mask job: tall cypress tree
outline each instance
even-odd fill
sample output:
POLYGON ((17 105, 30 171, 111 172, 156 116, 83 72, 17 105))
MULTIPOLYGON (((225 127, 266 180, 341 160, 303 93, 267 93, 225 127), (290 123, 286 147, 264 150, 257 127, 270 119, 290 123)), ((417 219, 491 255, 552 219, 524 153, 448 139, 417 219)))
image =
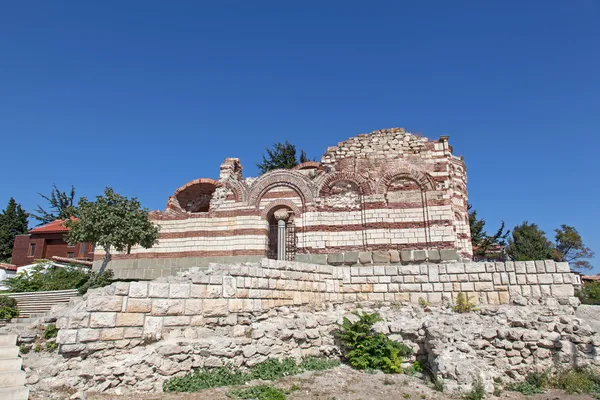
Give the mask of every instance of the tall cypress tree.
POLYGON ((10 262, 13 247, 16 235, 26 234, 28 230, 28 215, 18 203, 11 197, 6 208, 0 215, 0 261, 5 262, 10 262))

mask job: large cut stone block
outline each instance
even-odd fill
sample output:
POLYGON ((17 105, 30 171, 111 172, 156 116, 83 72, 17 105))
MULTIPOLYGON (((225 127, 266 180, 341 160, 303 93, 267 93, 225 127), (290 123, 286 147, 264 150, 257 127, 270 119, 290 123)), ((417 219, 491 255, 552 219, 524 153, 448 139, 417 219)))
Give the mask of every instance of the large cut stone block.
POLYGON ((90 296, 87 300, 86 310, 92 312, 97 311, 102 312, 121 311, 122 307, 123 297, 121 296, 90 296))
POLYGON ((376 264, 385 264, 390 263, 390 255, 388 251, 378 250, 379 251, 374 251, 372 254, 373 263, 376 264))
MULTIPOLYGON (((574 289, 572 285, 551 285, 551 290, 553 297, 562 298, 570 297, 574 296, 574 289)), ((562 263, 558 263, 556 264, 560 264, 562 263)))
POLYGON ((353 265, 358 263, 359 253, 360 252, 348 252, 344 253, 344 264, 349 265, 353 265))
POLYGON ((92 328, 115 327, 116 321, 116 312, 97 312, 91 314, 90 323, 90 327, 92 328))
POLYGON ((144 299, 128 298, 126 307, 126 311, 130 313, 134 312, 137 313, 146 313, 151 312, 152 304, 152 299, 144 299))
POLYGON ((440 257, 442 261, 458 261, 459 257, 456 249, 441 249, 440 252, 440 257))
POLYGON ((116 324, 117 327, 126 326, 144 326, 144 314, 140 313, 117 313, 116 324))
POLYGON ((78 331, 78 338, 79 342, 91 342, 100 340, 100 329, 81 329, 79 330, 78 331))
POLYGON ((202 312, 202 299, 189 299, 185 300, 185 315, 200 315, 202 312))
POLYGON ((328 264, 333 265, 342 265, 344 262, 344 254, 342 253, 333 253, 328 255, 327 260, 328 264))
POLYGON ((228 300, 224 299, 205 299, 203 302, 203 311, 205 316, 226 316, 229 314, 228 307, 228 300))
POLYGON ((168 298, 169 296, 169 283, 165 283, 151 282, 149 285, 149 297, 158 298, 168 298))
POLYGON ((106 329, 101 329, 100 334, 100 340, 106 340, 110 341, 119 340, 123 339, 124 335, 124 328, 110 328, 106 329))
POLYGON ((427 260, 427 251, 425 250, 414 250, 413 253, 413 261, 417 263, 423 262, 427 260))
POLYGON ((158 339, 162 338, 163 318, 161 317, 146 317, 144 325, 143 337, 158 339))
POLYGON ((441 261, 441 256, 439 250, 435 249, 433 249, 427 251, 429 261, 432 262, 436 263, 441 261))
POLYGON ((129 297, 136 298, 143 298, 148 297, 148 283, 146 282, 131 282, 130 284, 129 293, 129 297))
POLYGON ((413 252, 411 251, 406 250, 400 252, 400 255, 402 263, 407 264, 412 262, 413 260, 413 252))
POLYGON ((184 310, 184 300, 178 299, 154 299, 152 303, 152 315, 178 315, 183 314, 184 310))
POLYGON ((372 262, 372 253, 370 252, 359 252, 359 263, 364 265, 367 264, 371 264, 372 262))
POLYGON ((170 284, 169 287, 169 297, 172 298, 189 298, 190 296, 190 284, 185 283, 187 284, 170 284))
POLYGON ((58 332, 57 338, 57 342, 60 344, 72 344, 77 343, 77 338, 78 330, 76 329, 60 329, 58 332))
POLYGON ((319 264, 323 265, 327 264, 327 255, 325 254, 314 254, 312 255, 311 256, 311 263, 315 264, 319 264))
POLYGON ((390 257, 390 262, 393 263, 398 263, 401 261, 400 256, 400 252, 397 250, 391 250, 389 251, 390 257))

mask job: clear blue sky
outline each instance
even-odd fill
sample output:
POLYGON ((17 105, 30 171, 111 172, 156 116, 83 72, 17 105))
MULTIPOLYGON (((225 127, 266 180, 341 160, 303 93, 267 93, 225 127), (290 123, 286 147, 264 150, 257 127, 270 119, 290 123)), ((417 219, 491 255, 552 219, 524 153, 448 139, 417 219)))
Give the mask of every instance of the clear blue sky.
MULTIPOLYGON (((1 144, 0 207, 12 196, 30 211, 41 201, 37 193, 49 193, 53 182, 65 190, 73 183, 79 195, 93 197, 110 185, 123 195, 136 196, 150 209, 163 209, 170 194, 178 187, 197 177, 217 177, 220 163, 227 157, 241 157, 246 176, 253 176, 264 148, 276 141, 290 140, 316 158, 329 146, 356 134, 397 125, 432 138, 448 134, 456 153, 464 155, 468 167, 470 200, 493 232, 503 218, 509 227, 526 220, 536 222, 549 234, 562 223, 574 225, 591 248, 600 253, 599 159, 600 93, 600 4, 597 0, 464 2, 240 1, 196 1, 3 1, 0 14, 0 124, 1 144)), ((600 262, 595 260, 595 272, 600 272, 600 262)))

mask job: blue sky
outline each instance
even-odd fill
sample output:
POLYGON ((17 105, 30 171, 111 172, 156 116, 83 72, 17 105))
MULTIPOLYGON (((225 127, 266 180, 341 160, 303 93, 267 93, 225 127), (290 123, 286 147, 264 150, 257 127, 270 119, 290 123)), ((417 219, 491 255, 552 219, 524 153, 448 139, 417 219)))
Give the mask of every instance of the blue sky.
MULTIPOLYGON (((538 223, 549 234, 562 223, 576 226, 589 246, 600 254, 598 162, 600 114, 600 2, 593 0, 572 1, 428 2, 246 1, 106 1, 102 2, 48 1, 3 2, 0 14, 0 121, 2 172, 0 176, 0 207, 12 196, 29 211, 41 202, 37 192, 48 193, 53 183, 66 190, 72 183, 80 195, 93 197, 110 185, 121 194, 138 197, 149 209, 163 209, 169 195, 178 187, 197 177, 217 177, 220 163, 227 157, 241 157, 246 176, 253 176, 266 146, 287 139, 317 158, 330 146, 353 135, 387 127, 400 127, 433 138, 448 134, 456 153, 464 155, 468 167, 470 200, 493 232, 503 218, 509 227, 526 220, 538 223)), ((600 272, 600 262, 594 259, 595 272, 600 272)))

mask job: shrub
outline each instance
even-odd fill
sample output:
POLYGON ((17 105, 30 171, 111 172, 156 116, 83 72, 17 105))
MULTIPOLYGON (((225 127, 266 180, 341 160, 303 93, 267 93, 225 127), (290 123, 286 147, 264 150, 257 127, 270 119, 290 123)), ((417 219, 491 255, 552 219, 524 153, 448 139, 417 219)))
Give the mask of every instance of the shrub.
POLYGON ((418 304, 425 308, 428 307, 429 307, 433 304, 432 303, 422 297, 419 297, 418 302, 418 304))
POLYGON ((409 367, 405 369, 404 373, 408 375, 415 375, 424 371, 424 368, 422 363, 421 362, 417 360, 409 367))
POLYGON ((55 338, 56 337, 58 333, 58 329, 55 324, 51 324, 47 325, 44 331, 44 338, 47 339, 55 338))
POLYGON ((19 312, 17 308, 17 304, 16 300, 12 298, 5 295, 0 295, 0 319, 5 320, 9 320, 13 318, 18 316, 19 312))
POLYGON ((456 298, 456 303, 453 308, 454 311, 458 313, 465 313, 477 310, 476 305, 472 301, 473 297, 471 297, 462 292, 459 292, 456 298))
POLYGON ((403 358, 412 354, 412 348, 404 344, 391 340, 382 333, 376 333, 373 329, 373 325, 377 322, 382 320, 378 313, 368 313, 355 311, 353 314, 359 318, 356 322, 351 322, 348 318, 344 318, 343 322, 340 326, 341 330, 337 335, 341 340, 346 357, 354 368, 362 370, 367 369, 378 369, 390 373, 398 373, 402 372, 401 366, 403 358))
POLYGON ((64 267, 51 266, 45 267, 51 261, 45 260, 39 260, 31 270, 20 273, 14 277, 9 278, 4 281, 4 285, 7 287, 9 292, 30 292, 74 289, 78 289, 80 294, 84 294, 88 289, 105 286, 112 282, 113 274, 111 270, 104 271, 101 275, 86 268, 75 265, 64 267))
POLYGON ((41 344, 39 343, 37 343, 34 348, 33 347, 34 352, 38 353, 41 352, 42 348, 41 344))
POLYGON ((481 400, 485 398, 485 390, 482 379, 481 378, 477 378, 473 383, 471 390, 464 395, 464 399, 467 400, 481 400))
POLYGON ((553 387, 564 390, 569 394, 580 393, 591 393, 600 394, 600 376, 589 368, 583 367, 576 367, 568 370, 558 370, 554 377, 550 382, 553 387))
POLYGON ((585 282, 581 290, 576 291, 576 295, 580 300, 582 304, 595 305, 600 304, 600 282, 595 281, 591 282, 585 282))
POLYGON ((19 352, 22 354, 28 354, 31 349, 28 345, 24 344, 21 344, 19 347, 19 352))
POLYGON ((242 399, 272 400, 285 400, 286 396, 282 390, 271 386, 265 385, 258 385, 243 389, 233 389, 228 392, 228 396, 235 397, 242 399))

